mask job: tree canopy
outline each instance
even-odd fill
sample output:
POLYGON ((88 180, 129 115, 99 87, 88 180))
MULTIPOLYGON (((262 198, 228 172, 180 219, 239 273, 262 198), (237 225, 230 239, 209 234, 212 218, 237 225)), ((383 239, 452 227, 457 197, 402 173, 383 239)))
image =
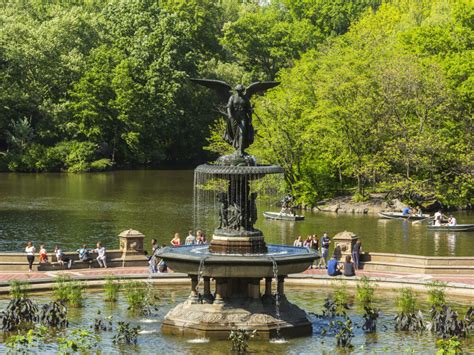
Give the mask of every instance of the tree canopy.
POLYGON ((29 172, 56 171, 78 172, 131 167, 192 166, 197 162, 214 159, 212 152, 224 153, 228 148, 221 140, 222 116, 212 110, 216 99, 212 93, 190 83, 189 77, 219 78, 233 84, 258 80, 279 80, 282 84, 256 100, 254 122, 257 138, 252 150, 263 162, 281 164, 286 170, 286 183, 300 201, 309 204, 340 193, 355 192, 355 199, 364 199, 371 190, 389 192, 414 204, 435 200, 448 204, 472 204, 473 192, 472 106, 473 98, 473 6, 470 0, 274 0, 269 2, 230 0, 95 0, 68 2, 30 0, 2 3, 0 15, 0 170, 29 172))

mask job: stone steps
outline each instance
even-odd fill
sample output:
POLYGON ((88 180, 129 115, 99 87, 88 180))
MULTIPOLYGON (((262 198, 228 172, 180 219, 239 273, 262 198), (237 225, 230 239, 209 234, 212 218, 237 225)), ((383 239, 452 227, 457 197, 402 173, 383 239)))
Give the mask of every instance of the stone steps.
POLYGON ((463 267, 467 266, 474 267, 474 257, 430 257, 413 255, 378 253, 369 253, 362 253, 360 259, 363 262, 388 263, 401 264, 407 264, 413 266, 446 266, 453 267, 458 266, 463 267))
POLYGON ((365 261, 361 262, 361 266, 364 271, 395 272, 400 272, 420 274, 474 274, 474 266, 458 265, 421 265, 406 263, 400 263, 376 261, 365 261))

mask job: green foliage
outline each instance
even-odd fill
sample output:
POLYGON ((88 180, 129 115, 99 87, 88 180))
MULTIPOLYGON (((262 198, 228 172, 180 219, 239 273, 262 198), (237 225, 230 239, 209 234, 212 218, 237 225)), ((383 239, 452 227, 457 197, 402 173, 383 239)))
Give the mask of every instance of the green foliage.
POLYGON ((458 354, 463 352, 462 350, 461 343, 456 336, 454 336, 448 339, 438 339, 436 343, 438 349, 436 353, 438 355, 449 355, 458 354))
POLYGON ((345 310, 348 308, 349 298, 349 294, 347 290, 347 283, 342 281, 341 281, 336 284, 335 289, 333 294, 333 298, 337 308, 337 313, 340 314, 345 314, 345 310))
POLYGON ((416 300, 416 296, 412 289, 410 288, 401 288, 399 292, 399 295, 396 300, 397 305, 399 312, 401 312, 406 314, 411 313, 415 313, 416 311, 417 304, 416 300))
POLYGON ((59 354, 67 354, 79 352, 80 353, 90 353, 92 350, 97 349, 98 345, 100 339, 98 335, 89 330, 85 329, 74 329, 66 336, 57 338, 59 354))
POLYGON ((118 322, 117 334, 114 336, 113 341, 114 344, 137 344, 138 336, 140 330, 140 326, 133 327, 129 324, 131 323, 122 322, 118 322))
POLYGON ((120 284, 115 277, 111 276, 108 276, 104 285, 104 299, 109 302, 116 302, 118 298, 118 294, 121 286, 120 284))
POLYGON ((152 301, 151 289, 149 287, 146 282, 131 281, 124 284, 123 288, 128 305, 128 309, 133 312, 140 312, 144 313, 147 312, 147 308, 152 301))
POLYGON ((55 280, 53 288, 53 296, 56 301, 63 302, 67 302, 69 306, 77 308, 82 307, 83 301, 83 292, 84 286, 81 282, 77 281, 73 281, 68 275, 59 275, 55 280))
POLYGON ((231 342, 232 348, 232 352, 239 354, 244 354, 248 353, 249 342, 256 334, 257 330, 252 330, 239 329, 235 330, 231 330, 229 335, 229 339, 231 342))
POLYGON ((41 351, 44 344, 44 339, 48 332, 48 327, 40 326, 29 330, 24 334, 18 334, 12 335, 7 338, 5 342, 6 347, 10 350, 8 353, 21 354, 27 354, 32 352, 32 348, 41 351))
POLYGON ((10 290, 10 296, 12 299, 27 298, 28 296, 28 291, 30 286, 28 282, 26 281, 17 280, 13 280, 9 282, 10 290))
POLYGON ((445 291, 446 283, 438 281, 434 281, 428 284, 428 299, 431 306, 436 308, 440 308, 446 304, 446 296, 445 291))
POLYGON ((356 298, 361 304, 364 307, 372 304, 374 300, 374 294, 376 285, 372 282, 370 280, 366 275, 363 275, 358 282, 356 286, 356 298))

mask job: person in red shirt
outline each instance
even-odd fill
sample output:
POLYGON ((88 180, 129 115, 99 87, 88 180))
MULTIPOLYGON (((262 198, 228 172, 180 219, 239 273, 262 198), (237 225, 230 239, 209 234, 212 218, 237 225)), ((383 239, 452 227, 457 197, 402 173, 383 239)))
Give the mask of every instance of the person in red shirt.
POLYGON ((176 247, 181 245, 180 236, 180 234, 179 233, 175 233, 174 237, 173 238, 170 242, 173 247, 176 247))

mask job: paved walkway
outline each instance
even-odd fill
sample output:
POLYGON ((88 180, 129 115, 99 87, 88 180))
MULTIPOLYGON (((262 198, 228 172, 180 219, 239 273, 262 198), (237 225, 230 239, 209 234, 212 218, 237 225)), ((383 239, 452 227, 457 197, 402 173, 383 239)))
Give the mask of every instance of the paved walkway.
MULTIPOLYGON (((59 271, 39 272, 16 272, 12 271, 4 272, 0 272, 0 284, 4 284, 11 280, 49 281, 62 274, 67 274, 74 278, 98 278, 106 276, 128 277, 149 275, 148 267, 126 267, 124 268, 116 268, 100 269, 96 268, 90 269, 80 269, 59 271)), ((419 282, 424 283, 437 280, 455 285, 463 285, 467 287, 474 287, 474 275, 439 275, 413 274, 397 272, 366 272, 361 270, 356 274, 359 276, 365 275, 371 278, 398 281, 419 282)), ((313 275, 323 277, 327 275, 326 270, 314 269, 310 269, 299 275, 302 277, 310 277, 313 275)), ((165 274, 153 274, 153 277, 174 277, 172 272, 165 274)), ((182 277, 182 274, 173 274, 182 277)))

